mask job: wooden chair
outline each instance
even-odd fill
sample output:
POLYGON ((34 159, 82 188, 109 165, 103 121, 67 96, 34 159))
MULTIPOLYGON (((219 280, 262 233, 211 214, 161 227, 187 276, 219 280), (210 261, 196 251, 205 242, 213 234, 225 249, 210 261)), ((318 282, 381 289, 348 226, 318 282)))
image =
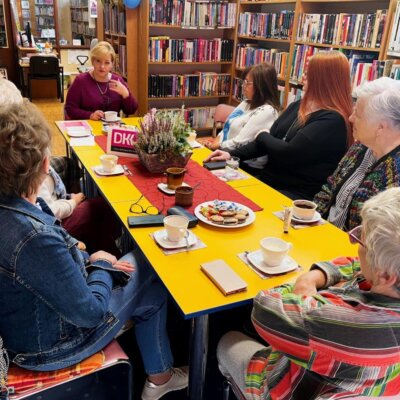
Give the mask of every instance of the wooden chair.
POLYGON ((57 84, 57 98, 59 98, 62 104, 64 101, 64 85, 63 81, 64 81, 63 67, 60 67, 58 58, 54 56, 31 56, 29 65, 28 82, 28 96, 30 100, 32 100, 31 89, 31 80, 55 80, 57 84))
POLYGON ((215 137, 217 136, 217 130, 222 128, 229 115, 231 114, 234 109, 234 107, 226 104, 218 104, 215 110, 213 127, 212 136, 215 137))
MULTIPOLYGON (((105 360, 101 366, 93 371, 85 375, 79 375, 70 377, 60 382, 52 384, 47 384, 43 387, 30 389, 20 394, 10 394, 10 400, 72 400, 106 400, 110 399, 127 400, 132 400, 132 369, 131 364, 127 356, 123 351, 115 339, 103 349, 105 360)), ((32 375, 32 371, 26 371, 27 375, 32 375)))

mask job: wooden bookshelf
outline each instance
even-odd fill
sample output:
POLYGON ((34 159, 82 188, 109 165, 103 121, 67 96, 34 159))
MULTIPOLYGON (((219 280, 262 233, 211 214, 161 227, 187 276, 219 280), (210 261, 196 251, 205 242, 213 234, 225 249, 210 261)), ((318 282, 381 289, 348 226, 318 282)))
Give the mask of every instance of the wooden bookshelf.
POLYGON ((83 46, 90 46, 92 39, 97 38, 97 30, 96 25, 93 27, 90 26, 89 21, 90 10, 89 9, 88 0, 71 0, 70 4, 71 22, 71 31, 73 39, 80 39, 83 46))

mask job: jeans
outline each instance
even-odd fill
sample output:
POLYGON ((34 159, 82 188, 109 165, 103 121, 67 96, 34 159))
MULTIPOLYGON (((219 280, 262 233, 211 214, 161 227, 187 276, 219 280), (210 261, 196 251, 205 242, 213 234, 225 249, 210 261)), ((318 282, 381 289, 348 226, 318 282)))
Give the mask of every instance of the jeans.
POLYGON ((66 364, 75 364, 101 350, 110 343, 127 321, 132 319, 135 323, 135 334, 146 372, 149 375, 165 372, 173 366, 173 359, 169 341, 166 330, 167 304, 167 292, 158 280, 152 268, 144 258, 140 251, 134 251, 121 258, 130 262, 136 267, 128 284, 121 288, 114 289, 109 305, 109 310, 118 318, 118 323, 95 343, 90 343, 78 353, 64 359, 62 364, 55 363, 37 368, 37 370, 46 371, 64 368, 66 364))

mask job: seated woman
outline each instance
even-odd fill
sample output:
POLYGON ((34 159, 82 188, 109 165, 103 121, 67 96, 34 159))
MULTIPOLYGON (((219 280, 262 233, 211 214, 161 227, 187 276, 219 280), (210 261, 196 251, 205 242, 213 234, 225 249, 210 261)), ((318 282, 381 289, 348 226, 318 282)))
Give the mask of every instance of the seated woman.
POLYGON ((362 224, 349 233, 350 241, 358 244, 359 259, 343 257, 333 261, 314 264, 309 272, 299 277, 294 285, 289 284, 259 293, 255 298, 252 316, 253 323, 258 333, 271 347, 265 346, 239 332, 230 332, 221 339, 217 352, 221 373, 232 378, 249 399, 331 399, 351 397, 355 395, 380 396, 399 394, 400 380, 400 363, 399 352, 400 330, 400 188, 391 188, 368 200, 361 211, 362 224))
MULTIPOLYGON (((269 131, 274 121, 277 119, 280 107, 277 78, 275 67, 268 63, 262 63, 246 70, 243 76, 243 91, 245 98, 232 112, 225 123, 222 131, 215 142, 205 144, 208 148, 215 150, 219 148, 226 151, 233 150, 246 144, 253 141, 257 136, 260 131, 269 131)), ((247 162, 254 168, 262 168, 267 160, 265 157, 247 162)))
POLYGON ((342 159, 333 175, 328 178, 327 182, 316 195, 314 199, 322 216, 340 228, 348 230, 360 224, 360 212, 364 202, 386 188, 400 186, 400 81, 384 77, 364 84, 356 92, 358 100, 350 119, 353 125, 353 135, 356 142, 348 151, 342 159))
POLYGON ((43 200, 37 197, 38 190, 49 170, 51 131, 45 120, 31 103, 26 103, 23 107, 16 105, 0 108, 0 241, 0 332, 11 361, 24 368, 39 371, 57 370, 79 362, 100 350, 112 340, 127 320, 134 319, 136 338, 148 376, 142 395, 143 400, 158 399, 167 392, 188 386, 188 376, 184 370, 172 368, 173 360, 166 331, 167 293, 140 252, 130 253, 120 260, 105 251, 99 251, 90 255, 77 248, 77 240, 69 235, 60 225, 43 200))
POLYGON ((116 55, 114 49, 108 42, 102 41, 97 44, 90 52, 91 60, 93 67, 91 71, 78 75, 69 89, 68 92, 65 106, 66 118, 77 120, 84 119, 99 120, 104 118, 104 111, 115 111, 119 113, 121 108, 126 115, 134 114, 138 106, 137 101, 130 92, 128 87, 124 80, 119 76, 111 72, 114 64, 116 55))
POLYGON ((326 181, 327 177, 335 170, 341 158, 352 141, 351 129, 348 120, 352 110, 352 104, 349 74, 349 62, 342 53, 335 51, 320 51, 310 59, 303 89, 305 93, 302 100, 291 104, 287 108, 273 124, 269 132, 260 132, 254 141, 244 146, 228 151, 217 150, 209 156, 207 160, 215 161, 228 159, 232 156, 238 156, 242 161, 257 157, 268 155, 268 162, 257 177, 274 188, 294 199, 299 198, 312 199, 326 181))

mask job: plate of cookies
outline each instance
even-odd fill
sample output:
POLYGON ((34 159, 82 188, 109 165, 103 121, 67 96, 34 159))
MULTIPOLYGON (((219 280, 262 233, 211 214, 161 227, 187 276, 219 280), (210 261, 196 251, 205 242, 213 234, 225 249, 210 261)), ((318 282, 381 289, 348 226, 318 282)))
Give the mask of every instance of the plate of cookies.
POLYGON ((219 200, 215 200, 202 203, 195 208, 194 213, 199 220, 210 225, 223 228, 237 228, 247 226, 254 222, 255 218, 254 212, 249 208, 236 202, 219 200))

